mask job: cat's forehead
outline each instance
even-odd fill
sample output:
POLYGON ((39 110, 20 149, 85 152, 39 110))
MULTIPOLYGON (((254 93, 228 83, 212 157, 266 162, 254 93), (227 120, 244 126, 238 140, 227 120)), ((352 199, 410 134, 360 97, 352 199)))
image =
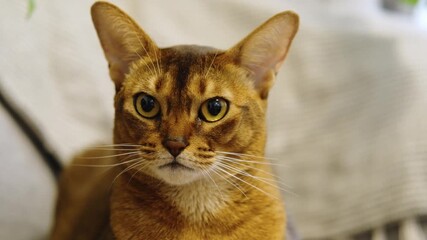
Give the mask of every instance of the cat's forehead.
POLYGON ((165 72, 176 73, 176 77, 178 82, 187 80, 190 74, 206 72, 213 67, 213 63, 218 55, 222 55, 223 51, 218 50, 214 48, 202 46, 192 45, 181 45, 168 48, 161 49, 161 54, 160 63, 162 67, 165 72))
POLYGON ((240 81, 239 70, 233 62, 228 59, 224 51, 209 47, 190 45, 182 45, 161 49, 159 56, 152 56, 139 60, 138 64, 134 65, 129 81, 125 84, 128 95, 136 94, 140 92, 146 93, 155 97, 160 101, 164 101, 169 106, 175 108, 181 108, 182 105, 189 109, 192 105, 198 106, 201 102, 213 97, 222 97, 230 101, 236 98, 236 95, 244 96, 238 92, 243 92, 251 86, 247 81, 240 81))
POLYGON ((172 60, 173 58, 178 59, 184 57, 184 58, 190 56, 194 59, 196 59, 207 55, 220 53, 224 51, 211 47, 207 46, 193 45, 176 45, 178 46, 174 46, 160 49, 162 53, 163 56, 168 58, 172 60))
POLYGON ((193 45, 181 45, 168 48, 161 49, 160 53, 156 56, 151 56, 141 59, 134 64, 132 73, 130 75, 133 83, 131 88, 137 86, 141 86, 145 89, 151 92, 166 92, 166 93, 191 91, 189 93, 198 93, 202 95, 208 92, 227 87, 221 79, 228 73, 227 69, 228 61, 224 61, 225 57, 224 51, 209 47, 193 45))

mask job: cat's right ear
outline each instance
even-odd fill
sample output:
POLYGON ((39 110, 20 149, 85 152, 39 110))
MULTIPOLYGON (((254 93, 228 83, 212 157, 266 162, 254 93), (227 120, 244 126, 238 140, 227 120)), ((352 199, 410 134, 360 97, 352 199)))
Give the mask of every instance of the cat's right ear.
POLYGON ((131 63, 137 59, 146 57, 155 56, 159 53, 159 49, 146 33, 136 24, 134 20, 116 6, 106 2, 97 2, 92 6, 91 11, 92 19, 102 46, 106 58, 109 64, 109 71, 111 79, 115 82, 117 92, 121 87, 126 74, 129 72, 131 63))
POLYGON ((283 63, 293 40, 298 30, 299 22, 299 18, 297 14, 290 11, 285 11, 274 16, 257 28, 234 47, 228 51, 228 55, 232 57, 236 63, 248 71, 253 81, 255 87, 258 91, 263 99, 267 98, 270 89, 274 82, 275 76, 283 63))

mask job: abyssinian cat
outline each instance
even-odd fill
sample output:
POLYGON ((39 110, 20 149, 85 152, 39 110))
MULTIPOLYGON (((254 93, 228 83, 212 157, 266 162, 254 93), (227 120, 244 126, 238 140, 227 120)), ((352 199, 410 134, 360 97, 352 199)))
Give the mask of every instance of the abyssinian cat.
POLYGON ((104 2, 96 2, 91 9, 92 18, 109 66, 109 72, 116 89, 115 102, 114 145, 106 145, 84 153, 74 160, 74 165, 94 165, 94 159, 102 160, 102 166, 109 166, 113 169, 68 167, 61 177, 55 224, 51 238, 56 240, 79 239, 182 239, 186 240, 203 239, 235 240, 240 239, 284 239, 286 222, 282 201, 268 162, 264 155, 266 137, 265 120, 268 93, 275 80, 275 76, 284 60, 298 28, 298 16, 291 12, 278 13, 229 50, 223 51, 208 47, 189 45, 159 48, 141 28, 128 16, 114 5, 104 2))

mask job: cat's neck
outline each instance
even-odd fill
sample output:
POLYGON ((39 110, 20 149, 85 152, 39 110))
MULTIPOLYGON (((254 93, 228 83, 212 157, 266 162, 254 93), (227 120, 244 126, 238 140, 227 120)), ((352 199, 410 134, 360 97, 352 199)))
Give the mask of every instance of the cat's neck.
POLYGON ((228 192, 227 185, 220 181, 213 182, 211 179, 203 179, 181 186, 166 186, 161 189, 162 195, 166 197, 169 201, 173 203, 176 208, 188 219, 196 222, 201 221, 205 218, 216 213, 225 207, 230 200, 230 193, 228 192))
POLYGON ((126 191, 130 196, 140 200, 140 203, 144 203, 142 207, 146 207, 146 204, 155 204, 159 202, 168 205, 172 208, 176 209, 177 213, 188 220, 196 222, 201 221, 210 215, 216 215, 214 214, 227 206, 231 199, 230 184, 225 181, 216 181, 211 178, 205 178, 183 185, 170 185, 149 176, 144 176, 136 181, 126 181, 126 176, 123 175, 122 184, 118 183, 118 187, 116 191, 126 191))
MULTIPOLYGON (((283 209, 280 203, 280 198, 278 190, 251 177, 239 176, 244 183, 230 179, 222 181, 214 181, 207 178, 184 185, 173 186, 148 176, 140 177, 136 180, 129 181, 129 176, 122 175, 113 188, 113 192, 110 204, 111 224, 112 229, 117 239, 129 239, 133 237, 136 229, 140 229, 140 233, 157 233, 169 230, 173 236, 179 231, 186 229, 186 235, 180 239, 195 239, 190 233, 198 235, 201 231, 216 233, 225 229, 232 229, 240 224, 242 219, 249 219, 266 211, 272 216, 271 221, 283 221, 283 209)), ((257 171, 248 171, 251 175, 265 179, 269 177, 257 171)))

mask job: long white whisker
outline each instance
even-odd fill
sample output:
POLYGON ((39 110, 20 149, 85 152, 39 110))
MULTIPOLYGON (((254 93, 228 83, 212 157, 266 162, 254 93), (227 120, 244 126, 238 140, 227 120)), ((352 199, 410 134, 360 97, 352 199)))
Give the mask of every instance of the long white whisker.
POLYGON ((136 32, 135 34, 141 46, 145 52, 146 54, 150 59, 150 61, 154 69, 154 71, 156 74, 154 75, 159 76, 160 74, 160 72, 158 72, 157 73, 156 68, 153 61, 152 60, 150 55, 148 51, 144 45, 139 37, 139 36, 136 32))
POLYGON ((148 60, 144 58, 138 53, 135 50, 135 52, 139 57, 142 62, 147 66, 150 72, 153 76, 157 76, 157 71, 156 71, 153 63, 151 59, 151 57, 149 57, 149 60, 148 60), (154 70, 152 68, 153 66, 154 70), (151 64, 152 66, 149 65, 151 64))
MULTIPOLYGON (((222 165, 220 166, 225 166, 229 168, 230 170, 234 170, 237 173, 243 174, 247 176, 254 177, 253 175, 249 174, 246 170, 240 169, 229 164, 224 162, 219 162, 218 164, 222 165)), ((257 177, 255 178, 265 179, 269 179, 267 180, 277 182, 276 180, 260 177, 256 176, 257 177)), ((271 177, 275 177, 274 174, 270 174, 271 177)), ((259 170, 260 169, 254 168, 255 170, 259 170)))
MULTIPOLYGON (((127 167, 118 174, 113 180, 111 186, 114 184, 118 177, 119 177, 126 172, 134 168, 135 167, 141 166, 139 165, 145 163, 143 162, 138 161, 134 163, 127 167)), ((141 158, 140 160, 142 160, 141 158)))
POLYGON ((114 167, 122 165, 133 162, 137 161, 141 158, 138 157, 137 159, 128 160, 126 161, 114 164, 73 164, 70 166, 81 167, 101 167, 99 168, 106 167, 114 167))
POLYGON ((262 169, 260 169, 256 167, 250 166, 250 165, 237 162, 232 161, 234 160, 228 159, 224 159, 220 157, 217 157, 217 159, 224 161, 231 162, 237 165, 247 167, 245 168, 253 169, 266 174, 270 176, 274 177, 280 180, 280 181, 284 181, 284 179, 280 178, 268 171, 266 171, 262 169))
POLYGON ((229 180, 224 176, 223 176, 214 169, 211 171, 216 174, 227 182, 229 183, 236 188, 247 198, 248 198, 244 191, 241 188, 241 186, 237 185, 231 181, 229 180))
POLYGON ((266 195, 275 199, 277 200, 279 199, 275 196, 257 187, 250 183, 249 183, 246 181, 230 173, 221 167, 219 165, 217 169, 221 171, 238 180, 246 184, 263 193, 266 195))
POLYGON ((223 201, 224 203, 225 201, 225 199, 222 192, 221 191, 219 187, 215 181, 210 175, 208 171, 206 169, 200 168, 201 169, 203 174, 206 174, 209 178, 214 184, 216 187, 218 192, 221 196, 221 198, 223 201))
POLYGON ((141 157, 146 155, 148 154, 134 153, 136 154, 132 154, 122 159, 119 160, 123 162, 124 161, 130 160, 129 159, 134 157, 137 156, 141 157))
POLYGON ((285 187, 289 187, 279 182, 277 182, 271 179, 255 176, 245 171, 241 171, 241 170, 223 163, 219 163, 221 166, 233 171, 235 171, 235 172, 246 176, 262 182, 271 186, 276 187, 280 190, 296 195, 297 194, 289 190, 279 186, 276 184, 278 183, 282 184, 285 187), (270 181, 274 181, 273 183, 270 181))
POLYGON ((209 72, 212 67, 216 57, 217 57, 218 53, 215 53, 215 54, 211 62, 211 63, 208 68, 206 72, 204 77, 206 78, 208 76, 209 72))
POLYGON ((138 149, 134 148, 110 148, 94 147, 90 147, 86 149, 101 151, 116 151, 114 150, 119 151, 134 151, 138 149))
MULTIPOLYGON (((262 172, 273 178, 271 179, 262 177, 258 177, 256 178, 264 179, 280 184, 285 185, 283 186, 291 187, 282 183, 283 179, 281 179, 274 174, 271 173, 258 168, 249 166, 244 164, 232 162, 233 161, 228 161, 231 163, 246 167, 253 169, 257 171, 262 172), (276 178, 280 180, 282 181, 277 181, 276 178)), ((234 168, 237 169, 227 162, 221 162, 221 163, 234 168)), ((225 161, 227 161, 226 159, 225 161)))
MULTIPOLYGON (((155 66, 153 62, 149 53, 142 42, 139 36, 136 32, 132 32, 135 36, 138 41, 145 52, 145 53, 150 60, 150 61, 148 62, 152 64, 153 70, 149 64, 146 64, 149 68, 150 71, 152 75, 158 76, 155 66)), ((136 51, 134 51, 139 57, 140 59, 144 61, 144 63, 147 63, 141 55, 136 51)), ((131 23, 129 22, 129 24, 133 24, 131 23)))
POLYGON ((261 156, 254 155, 241 153, 228 152, 222 151, 216 151, 214 152, 224 154, 238 156, 243 156, 255 158, 266 159, 275 161, 279 160, 277 158, 273 158, 269 157, 261 156))
POLYGON ((87 157, 79 157, 77 158, 84 159, 99 159, 110 158, 114 157, 125 156, 127 155, 139 153, 139 151, 135 151, 131 152, 123 153, 119 154, 109 155, 103 156, 87 157))
POLYGON ((160 64, 159 63, 159 59, 157 55, 157 51, 155 50, 154 49, 155 58, 158 70, 158 75, 162 74, 161 73, 160 64))
POLYGON ((97 147, 109 147, 122 146, 127 147, 125 146, 134 147, 139 147, 143 145, 137 144, 124 143, 120 143, 118 144, 105 144, 94 146, 97 147))
MULTIPOLYGON (((133 178, 137 173, 141 172, 141 170, 145 167, 149 165, 149 163, 147 162, 143 162, 146 164, 142 164, 135 167, 135 168, 137 167, 139 168, 135 171, 134 175, 133 173, 130 179, 129 178, 128 184, 130 184, 130 183, 133 178)), ((142 160, 144 159, 139 159, 142 160)))
POLYGON ((263 165, 267 165, 283 167, 285 166, 282 164, 273 163, 267 162, 256 161, 244 159, 238 158, 229 157, 221 155, 217 155, 222 159, 226 159, 239 162, 252 163, 263 165))

